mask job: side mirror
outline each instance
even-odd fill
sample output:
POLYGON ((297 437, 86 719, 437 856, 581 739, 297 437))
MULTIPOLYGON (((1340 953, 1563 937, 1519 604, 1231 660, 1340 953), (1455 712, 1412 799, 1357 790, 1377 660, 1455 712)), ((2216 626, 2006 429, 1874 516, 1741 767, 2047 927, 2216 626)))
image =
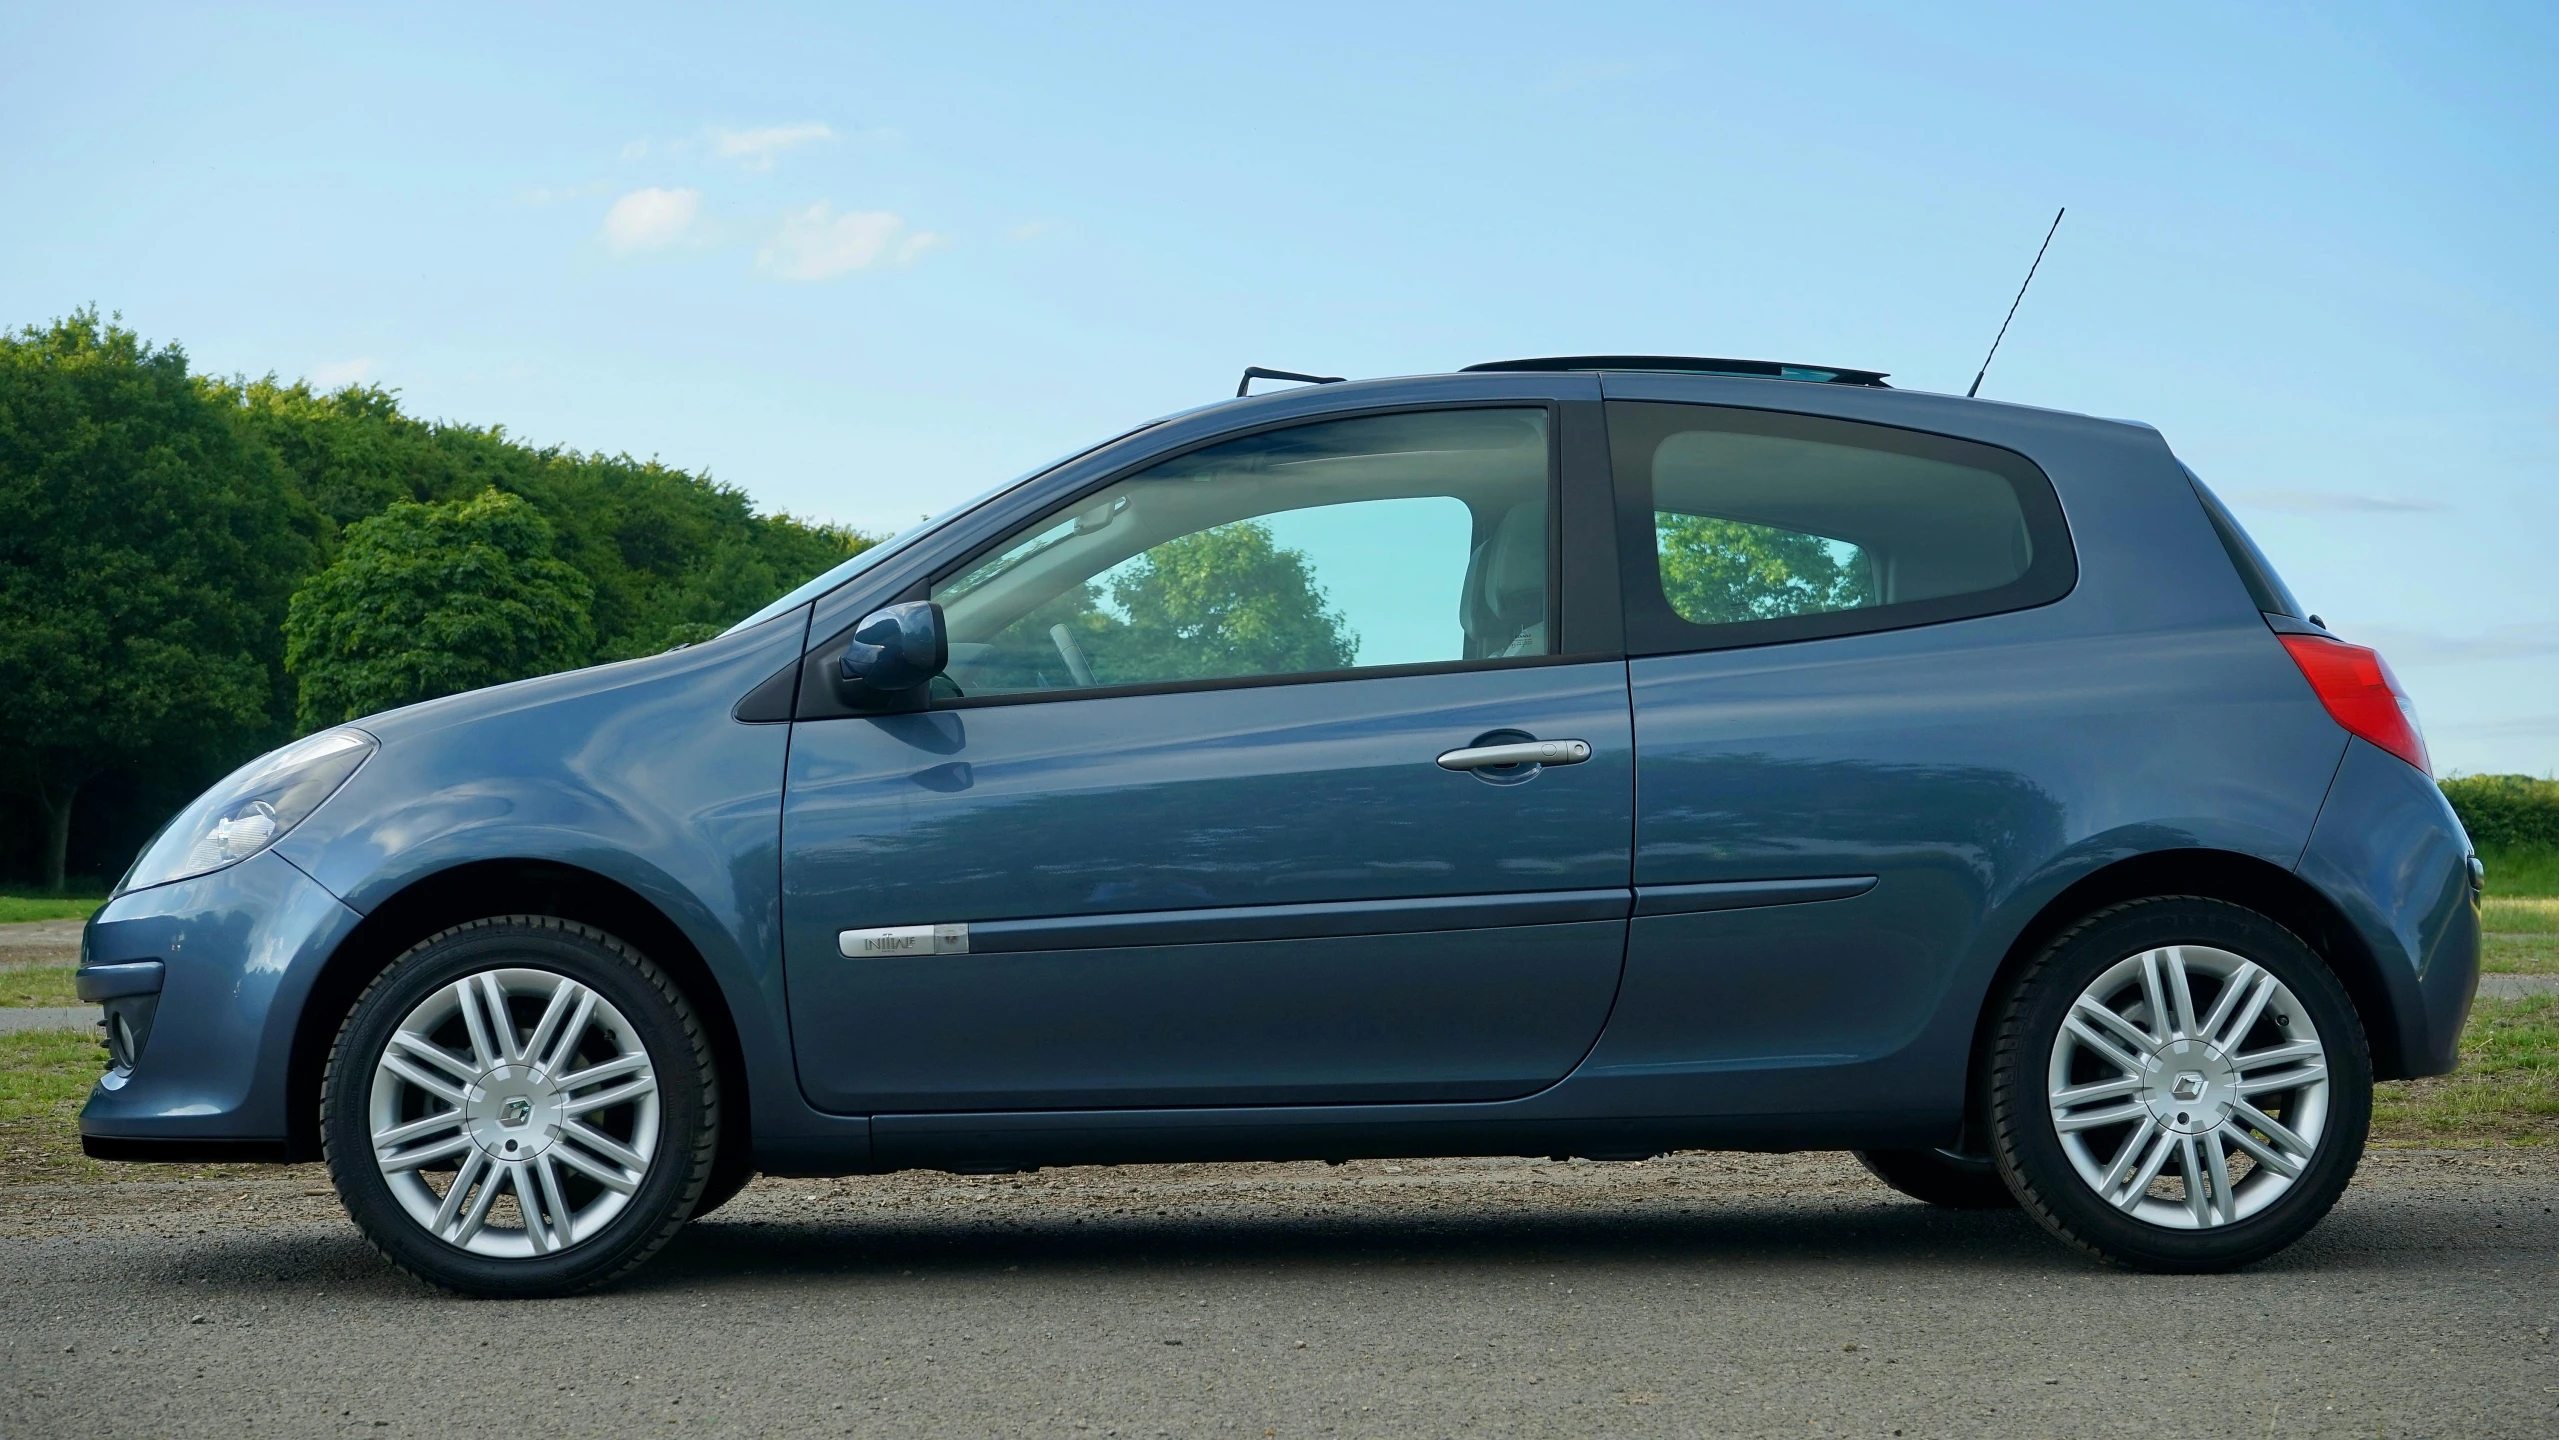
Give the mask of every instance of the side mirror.
POLYGON ((887 606, 868 615, 856 625, 840 662, 840 679, 860 682, 878 692, 904 691, 923 685, 947 666, 948 644, 942 608, 932 601, 914 601, 887 606))

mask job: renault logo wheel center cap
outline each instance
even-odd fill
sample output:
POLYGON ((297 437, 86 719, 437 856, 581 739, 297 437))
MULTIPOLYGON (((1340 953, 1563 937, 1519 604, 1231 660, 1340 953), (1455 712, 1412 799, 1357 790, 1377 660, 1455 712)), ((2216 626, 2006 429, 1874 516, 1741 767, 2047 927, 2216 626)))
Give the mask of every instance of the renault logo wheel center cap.
POLYGON ((463 1111, 471 1141, 493 1161, 520 1162, 542 1154, 556 1140, 565 1121, 562 1098, 527 1066, 500 1066, 484 1074, 471 1089, 463 1111))
POLYGON ((2229 1119, 2238 1097, 2235 1069, 2212 1047, 2197 1040, 2180 1040, 2163 1047, 2145 1079, 2141 1099, 2160 1127, 2181 1134, 2200 1134, 2216 1129, 2229 1119))

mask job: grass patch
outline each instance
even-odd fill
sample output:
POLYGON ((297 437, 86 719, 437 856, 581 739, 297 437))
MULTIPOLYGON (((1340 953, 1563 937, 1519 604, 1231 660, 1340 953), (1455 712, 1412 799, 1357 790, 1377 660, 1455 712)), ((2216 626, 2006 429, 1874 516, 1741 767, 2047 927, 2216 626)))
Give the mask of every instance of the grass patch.
POLYGON ((2500 847, 2483 845, 2477 849, 2485 869, 2488 893, 2495 897, 2559 897, 2559 850, 2540 847, 2500 847))
POLYGON ((271 1177, 285 1172, 268 1165, 175 1165, 96 1162, 81 1153, 76 1114, 105 1068, 105 1049, 93 1032, 35 1031, 0 1035, 0 1184, 271 1177))
POLYGON ((0 1035, 0 1181, 52 1180, 94 1178, 105 1169, 80 1153, 75 1114, 105 1067, 105 1051, 96 1036, 73 1031, 31 1031, 0 1035))
POLYGON ((0 895, 0 924, 69 919, 85 920, 105 902, 103 898, 83 898, 0 895))
POLYGON ((2510 897, 2490 895, 2482 902, 2482 929, 2491 934, 2528 934, 2559 935, 2559 898, 2539 897, 2510 897))
POLYGON ((2390 1145, 2543 1145, 2559 1139, 2559 996, 2541 995, 2511 1001, 2477 1000, 2462 1040, 2460 1070, 2451 1076, 2387 1083, 2376 1087, 2374 1130, 2375 1143, 2390 1145))
POLYGON ((80 1004, 73 985, 74 967, 62 966, 0 970, 0 1008, 45 1007, 62 1007, 80 1004))
POLYGON ((2491 934, 2483 940, 2482 973, 2559 975, 2559 934, 2491 934))

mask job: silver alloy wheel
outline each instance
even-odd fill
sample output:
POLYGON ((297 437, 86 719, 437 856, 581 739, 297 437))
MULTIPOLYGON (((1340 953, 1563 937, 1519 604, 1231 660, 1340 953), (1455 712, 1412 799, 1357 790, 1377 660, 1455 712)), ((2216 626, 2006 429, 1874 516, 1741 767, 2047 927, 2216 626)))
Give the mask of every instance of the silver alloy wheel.
POLYGON ((520 1258, 553 1253, 597 1235, 620 1213, 649 1171, 661 1131, 656 1071, 635 1028, 594 990, 556 973, 530 967, 477 971, 434 992, 401 1020, 376 1062, 367 1111, 375 1158, 394 1196, 414 1221, 440 1239, 481 1257, 520 1258))
POLYGON ((2064 1150, 2082 1180, 2109 1204, 2143 1221, 2168 1228, 2204 1229, 2230 1225, 2262 1210, 2293 1185, 2316 1152, 2329 1113, 2327 1053, 2305 1007, 2273 974, 2241 955, 2196 944, 2150 949, 2119 961, 2083 990, 2056 1037, 2048 1069, 2048 1109, 2064 1150))

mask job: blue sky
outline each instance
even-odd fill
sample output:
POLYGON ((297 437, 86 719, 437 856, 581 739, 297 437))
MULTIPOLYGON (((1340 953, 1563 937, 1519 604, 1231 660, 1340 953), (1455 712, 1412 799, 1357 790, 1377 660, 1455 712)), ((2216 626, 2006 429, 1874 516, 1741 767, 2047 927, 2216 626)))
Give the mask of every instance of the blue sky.
POLYGON ((2072 210, 1984 390, 2002 399, 2148 420, 2231 501, 2312 608, 2389 655, 2418 698, 2441 771, 2559 769, 2559 86, 2559 9, 2547 6, 2000 8, 1319 5, 1084 8, 450 6, 423 13, 14 5, 1 12, 0 323, 34 323, 92 302, 215 370, 385 383, 414 411, 709 471, 775 508, 889 530, 1135 421, 1227 394, 1245 363, 1368 376, 1559 351, 1669 351, 1868 365, 1927 390, 1965 386, 2056 204, 2072 210))

